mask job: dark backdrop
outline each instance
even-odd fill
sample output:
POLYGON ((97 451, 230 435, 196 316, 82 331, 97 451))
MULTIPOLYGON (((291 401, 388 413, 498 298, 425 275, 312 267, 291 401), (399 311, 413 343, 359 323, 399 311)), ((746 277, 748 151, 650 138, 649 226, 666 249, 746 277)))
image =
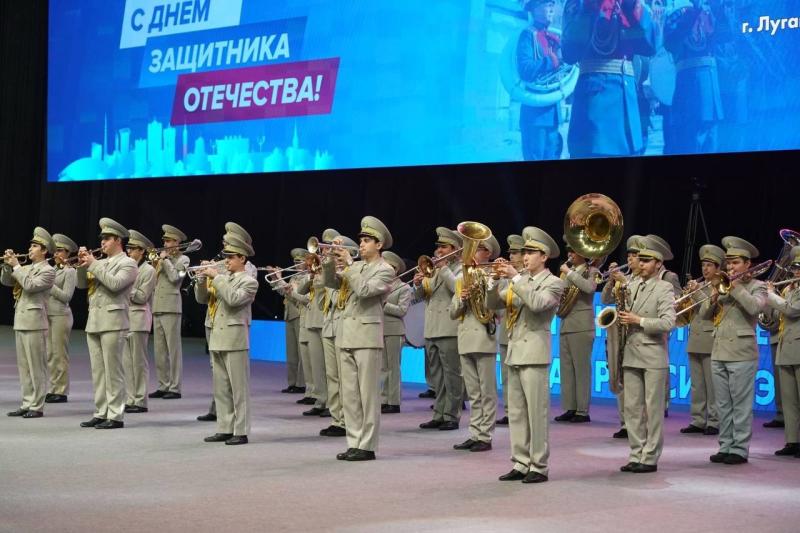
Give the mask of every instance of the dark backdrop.
MULTIPOLYGON (((520 232, 523 225, 538 225, 556 237, 561 236, 564 212, 574 198, 588 192, 602 192, 614 198, 624 210, 626 234, 659 233, 671 243, 677 257, 670 268, 680 270, 694 178, 705 185, 700 197, 712 242, 718 243, 723 235, 734 234, 749 239, 761 249, 763 258, 773 258, 781 247, 777 232, 780 227, 798 227, 796 193, 798 152, 783 152, 702 156, 403 168, 62 184, 44 182, 47 24, 46 1, 0 0, 0 190, 0 248, 26 249, 33 227, 40 224, 52 232, 61 232, 90 247, 97 246, 98 218, 107 215, 158 240, 161 223, 172 223, 205 243, 205 250, 193 256, 193 263, 218 253, 224 222, 233 219, 253 234, 257 265, 290 264, 289 250, 331 226, 354 238, 363 214, 376 215, 388 225, 395 238, 394 250, 409 259, 432 251, 436 225, 451 226, 466 218, 488 223, 503 245, 507 234, 520 232)), ((257 318, 282 317, 281 301, 262 283, 254 311, 257 318)), ((186 297, 185 314, 187 332, 201 336, 204 310, 186 297)), ((13 321, 10 288, 0 288, 0 324, 13 321)), ((83 327, 86 311, 85 294, 78 290, 73 305, 77 328, 83 327)), ((702 229, 698 231, 699 244, 703 243, 702 229)))

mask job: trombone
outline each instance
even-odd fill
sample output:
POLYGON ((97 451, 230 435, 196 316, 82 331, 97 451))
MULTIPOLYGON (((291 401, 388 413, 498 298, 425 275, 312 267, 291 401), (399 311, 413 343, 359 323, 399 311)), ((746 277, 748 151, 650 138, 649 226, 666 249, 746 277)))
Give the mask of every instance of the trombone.
POLYGON ((195 239, 192 241, 186 242, 175 245, 149 249, 146 253, 147 261, 151 263, 157 262, 160 258, 160 253, 164 251, 174 252, 172 251, 181 251, 188 254, 198 251, 202 248, 202 243, 200 239, 195 239))
POLYGON ((676 307, 681 307, 675 316, 680 316, 688 312, 712 297, 707 296, 689 305, 684 304, 685 300, 693 298, 698 293, 710 286, 716 290, 720 295, 726 295, 730 292, 732 282, 747 277, 751 278, 760 276, 769 270, 773 264, 773 260, 767 260, 737 274, 731 275, 724 272, 717 273, 708 281, 700 285, 694 290, 683 295, 673 302, 676 307))
POLYGON ((424 277, 428 278, 432 277, 439 263, 448 259, 453 256, 462 252, 463 248, 459 248, 441 257, 436 257, 432 258, 424 254, 419 256, 416 266, 401 273, 395 276, 394 280, 400 279, 411 273, 418 271, 422 273, 424 277))

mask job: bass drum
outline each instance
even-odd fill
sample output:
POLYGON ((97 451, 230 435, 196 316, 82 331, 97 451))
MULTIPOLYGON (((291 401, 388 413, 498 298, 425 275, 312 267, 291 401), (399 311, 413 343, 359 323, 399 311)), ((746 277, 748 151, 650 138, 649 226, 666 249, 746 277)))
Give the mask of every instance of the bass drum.
POLYGON ((424 301, 420 301, 410 306, 406 314, 403 319, 405 326, 405 341, 407 345, 417 348, 424 348, 425 344, 424 332, 425 314, 425 305, 424 301))

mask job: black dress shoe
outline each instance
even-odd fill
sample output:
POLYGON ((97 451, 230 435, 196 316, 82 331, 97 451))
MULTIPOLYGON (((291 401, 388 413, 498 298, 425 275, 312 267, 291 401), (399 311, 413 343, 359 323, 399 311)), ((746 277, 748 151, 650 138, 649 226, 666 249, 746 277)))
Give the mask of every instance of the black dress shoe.
POLYGON ((282 393, 290 393, 294 392, 292 390, 293 386, 288 386, 290 387, 285 388, 280 391, 282 393))
POLYGON ((309 410, 303 412, 302 415, 305 416, 321 416, 321 413, 325 410, 322 408, 314 407, 309 410))
POLYGON ((381 408, 381 413, 384 414, 393 414, 400 413, 400 407, 399 405, 395 405, 387 404, 386 406, 381 408))
POLYGON ((503 475, 499 476, 498 480, 503 481, 517 481, 521 480, 525 478, 525 474, 513 468, 511 471, 503 475))
POLYGON ((620 430, 616 432, 612 435, 612 438, 619 439, 627 439, 628 437, 628 433, 626 428, 620 428, 620 430))
POLYGON ((531 471, 522 479, 522 483, 527 483, 525 484, 534 483, 542 483, 548 481, 548 476, 540 473, 531 471))
POLYGON ((568 410, 560 415, 559 415, 554 418, 554 421, 559 422, 567 422, 569 421, 575 416, 576 412, 575 410, 568 410))
POLYGON ((293 386, 291 387, 290 388, 290 393, 295 394, 303 394, 307 391, 305 386, 293 386))
POLYGON ((296 401, 297 404, 304 405, 312 405, 316 403, 316 399, 309 397, 304 397, 299 400, 296 401))
POLYGON ((68 399, 66 395, 54 394, 49 394, 45 399, 46 404, 47 403, 67 403, 68 399))
POLYGON ((667 409, 665 409, 664 414, 664 418, 669 418, 669 410, 667 409))
POLYGON ((25 415, 28 411, 27 409, 23 409, 21 408, 14 411, 9 412, 8 411, 7 416, 12 417, 20 417, 25 415))
POLYGON ((508 425, 509 423, 508 416, 503 416, 502 418, 497 420, 496 423, 498 425, 508 425))
POLYGON ((469 450, 471 452, 480 452, 489 451, 493 448, 491 442, 478 441, 471 446, 469 450))
POLYGON ((124 427, 124 422, 120 421, 112 420, 108 419, 94 426, 95 429, 118 429, 124 427))
POLYGON ((105 422, 105 419, 94 417, 88 421, 80 423, 80 426, 85 428, 94 427, 101 423, 105 422))
POLYGON ((208 413, 206 414, 197 416, 196 418, 198 421, 211 422, 217 421, 217 414, 208 413))
POLYGON ((443 431, 456 430, 460 427, 459 426, 458 422, 452 421, 444 421, 438 428, 438 430, 443 431))
POLYGON ((248 443, 248 437, 245 435, 241 435, 237 436, 233 436, 225 441, 225 445, 242 445, 248 443))
POLYGON ((418 426, 422 429, 438 429, 445 422, 442 420, 437 420, 435 419, 424 423, 422 423, 418 426))
POLYGON ((737 454, 731 453, 723 460, 724 464, 729 465, 734 465, 743 464, 748 462, 747 458, 737 454))
POLYGON ((436 398, 436 392, 431 389, 429 389, 421 393, 419 393, 418 397, 421 398, 436 398))
POLYGON ((162 397, 162 399, 166 400, 177 399, 181 399, 182 395, 180 393, 172 392, 166 392, 162 397))
POLYGON ((719 432, 718 428, 712 426, 708 426, 704 429, 703 434, 706 435, 717 435, 720 433, 719 432))
POLYGON ((23 413, 22 418, 28 419, 29 418, 40 418, 44 416, 42 411, 29 410, 24 415, 23 413))
POLYGON ((320 431, 320 436, 333 437, 342 437, 346 436, 346 430, 341 427, 332 425, 320 431))
POLYGON ((356 449, 354 448, 349 448, 344 452, 340 453, 336 455, 336 459, 339 460, 346 460, 346 457, 352 453, 356 449))
POLYGON ((591 422, 590 416, 588 415, 577 415, 576 413, 576 415, 572 417, 569 421, 571 423, 586 423, 591 422))
POLYGON ((139 406, 133 405, 126 405, 124 409, 125 413, 145 413, 149 411, 150 410, 146 407, 139 406))
POLYGON ((783 448, 774 452, 775 456, 793 456, 800 452, 800 444, 796 443, 787 443, 783 448))
POLYGON ((320 417, 330 417, 332 416, 329 409, 327 408, 323 408, 319 414, 320 417))
POLYGON ((375 460, 376 458, 374 451, 363 450, 359 449, 353 449, 353 451, 347 455, 344 459, 346 461, 364 461, 375 460))
POLYGON ((703 434, 705 431, 705 429, 690 424, 686 427, 680 429, 680 433, 685 434, 703 434))
POLYGON ((709 457, 709 460, 713 463, 724 463, 725 459, 727 458, 729 454, 724 452, 719 452, 715 454, 714 454, 709 457))
POLYGON ((620 471, 623 472, 631 472, 641 463, 634 462, 630 462, 625 465, 621 467, 620 466, 620 471))
POLYGON ((477 441, 475 441, 470 438, 463 442, 459 444, 454 445, 452 449, 459 450, 469 450, 473 445, 477 443, 477 441))
POLYGON ((784 428, 785 426, 785 422, 780 420, 774 419, 773 420, 763 423, 763 427, 768 428, 784 428))
POLYGON ((157 390, 153 392, 149 394, 148 393, 148 398, 163 398, 167 391, 157 390))
POLYGON ((657 471, 657 465, 649 465, 640 463, 631 469, 631 472, 636 473, 652 473, 657 471))
POLYGON ((233 434, 221 433, 215 433, 214 435, 204 438, 204 442, 224 442, 233 437, 233 434))

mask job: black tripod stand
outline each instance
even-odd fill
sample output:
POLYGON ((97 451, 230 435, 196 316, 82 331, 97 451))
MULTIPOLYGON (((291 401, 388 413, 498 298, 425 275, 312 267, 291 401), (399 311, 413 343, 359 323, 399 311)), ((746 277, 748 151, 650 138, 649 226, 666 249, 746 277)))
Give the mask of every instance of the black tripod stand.
POLYGON ((690 206, 685 239, 684 256, 682 266, 682 274, 686 276, 684 280, 684 284, 692 278, 692 268, 695 256, 695 252, 698 224, 701 224, 706 243, 710 241, 701 203, 701 191, 707 187, 697 178, 692 178, 692 200, 690 206))

